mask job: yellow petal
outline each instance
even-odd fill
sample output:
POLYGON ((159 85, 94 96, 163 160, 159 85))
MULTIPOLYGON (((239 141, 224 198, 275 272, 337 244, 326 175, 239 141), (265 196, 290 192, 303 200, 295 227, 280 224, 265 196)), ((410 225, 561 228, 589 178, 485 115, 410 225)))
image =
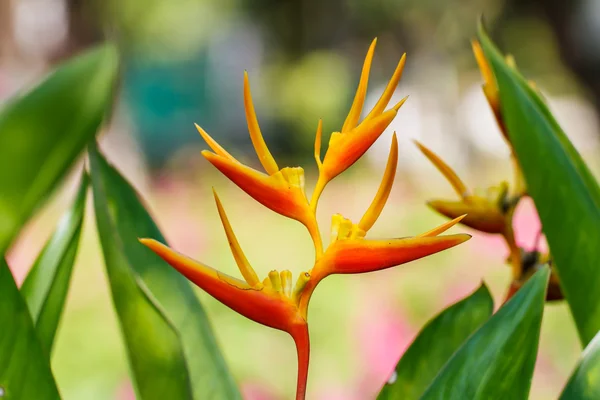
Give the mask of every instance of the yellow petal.
POLYGON ((396 112, 398 112, 402 105, 405 103, 409 96, 407 95, 396 104, 393 108, 396 112))
POLYGON ((282 288, 281 279, 279 273, 275 270, 273 270, 269 272, 269 278, 271 281, 272 286, 274 290, 278 292, 282 292, 282 288))
POLYGON ((507 225, 507 216, 503 215, 496 205, 485 201, 485 199, 472 198, 470 204, 463 201, 452 201, 436 200, 428 201, 427 205, 441 214, 449 218, 453 219, 465 216, 460 222, 464 225, 483 232, 495 234, 500 234, 505 232, 507 225))
POLYGON ((318 125, 315 138, 314 152, 314 156, 318 167, 319 167, 320 170, 322 164, 321 157, 321 151, 322 129, 322 119, 319 119, 318 125))
POLYGON ((371 228, 381 213, 389 196, 394 180, 396 172, 398 159, 398 146, 396 134, 394 131, 389 155, 384 175, 376 195, 368 209, 358 224, 359 227, 366 232, 371 228))
POLYGON ((489 64, 480 45, 480 43, 476 40, 472 40, 472 48, 483 79, 486 85, 495 86, 495 82, 494 77, 489 64))
POLYGON ((252 100, 247 72, 245 70, 244 75, 244 102, 246 118, 249 131, 252 142, 259 159, 265 170, 270 176, 280 170, 278 166, 270 152, 264 140, 260 130, 252 100))
POLYGON ((218 196, 215 190, 213 188, 213 192, 219 215, 226 233, 229 245, 237 265, 246 281, 250 286, 254 286, 260 283, 260 281, 256 273, 251 266, 242 250, 229 222, 229 221, 218 196))
POLYGON ((307 272, 302 272, 299 276, 295 286, 294 287, 292 294, 292 300, 297 304, 303 291, 311 277, 311 275, 307 272))
POLYGON ((341 132, 344 133, 354 129, 357 125, 361 114, 367 91, 370 69, 377 40, 375 37, 371 44, 364 62, 359 83, 351 109, 343 125, 341 132))
POLYGON ((280 272, 280 276, 282 287, 283 293, 286 297, 291 298, 292 292, 292 273, 288 270, 284 270, 280 272))
POLYGON ((374 107, 364 120, 370 119, 379 115, 383 113, 393 95, 399 82, 400 81, 405 64, 406 58, 406 52, 401 58, 398 64, 394 73, 382 95, 374 107))
POLYGON ((457 193, 463 198, 469 195, 470 191, 450 166, 447 165, 439 156, 416 140, 414 142, 425 156, 432 162, 435 166, 446 178, 451 184, 457 193))
POLYGON ((238 162, 233 156, 232 156, 217 143, 210 135, 197 124, 194 124, 200 134, 205 141, 212 150, 217 154, 230 160, 238 162))
POLYGON ((416 237, 433 237, 437 236, 446 231, 458 223, 464 218, 465 218, 467 214, 458 217, 435 228, 419 235, 416 237))

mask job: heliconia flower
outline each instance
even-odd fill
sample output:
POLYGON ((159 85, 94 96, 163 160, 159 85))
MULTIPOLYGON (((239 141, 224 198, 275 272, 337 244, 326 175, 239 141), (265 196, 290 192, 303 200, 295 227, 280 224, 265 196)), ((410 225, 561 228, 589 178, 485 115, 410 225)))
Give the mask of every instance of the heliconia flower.
POLYGON ((461 234, 438 236, 462 220, 466 216, 462 215, 453 220, 417 236, 413 237, 386 239, 365 239, 366 234, 379 217, 388 198, 394 181, 398 158, 398 148, 396 135, 394 132, 391 148, 383 178, 376 195, 370 206, 357 225, 351 221, 338 214, 333 216, 331 233, 331 242, 324 254, 316 263, 314 267, 310 272, 311 277, 301 297, 300 308, 305 316, 311 293, 321 280, 332 274, 353 274, 377 271, 409 262, 441 251, 453 247, 470 239, 471 235, 461 234))
POLYGON ((178 253, 165 245, 153 239, 140 239, 140 242, 148 247, 189 280, 228 307, 246 317, 261 324, 284 331, 291 335, 297 347, 298 361, 297 400, 305 399, 310 348, 307 322, 299 311, 300 296, 311 276, 306 272, 301 274, 293 288, 291 271, 271 271, 266 279, 261 282, 242 251, 219 199, 215 193, 215 199, 219 213, 230 247, 244 280, 235 278, 178 253))
MULTIPOLYGON (((499 128, 504 138, 511 148, 511 161, 514 171, 514 192, 526 195, 527 190, 520 165, 512 148, 512 144, 510 138, 506 129, 506 125, 502 115, 500 102, 499 91, 494 75, 482 49, 480 43, 476 40, 472 40, 472 48, 484 82, 482 86, 484 94, 492 110, 499 128)), ((512 55, 507 55, 505 59, 508 65, 516 70, 516 63, 512 55)), ((540 94, 535 84, 533 81, 528 81, 530 87, 540 94)))
POLYGON ((350 110, 340 132, 332 132, 325 156, 322 162, 320 157, 321 141, 321 130, 318 129, 315 142, 315 156, 319 171, 319 178, 310 203, 314 211, 319 197, 328 182, 344 171, 357 161, 371 146, 383 132, 396 116, 399 109, 408 97, 404 98, 390 109, 386 111, 385 110, 401 78, 406 58, 406 53, 402 56, 391 79, 380 98, 368 115, 359 123, 360 118, 366 95, 370 69, 375 49, 377 38, 372 42, 365 59, 358 87, 350 110))
POLYGON ((460 197, 460 201, 434 200, 426 202, 430 207, 446 217, 453 219, 466 214, 461 223, 479 231, 492 234, 499 234, 503 236, 513 257, 512 263, 513 269, 513 279, 521 277, 520 251, 515 239, 512 224, 512 216, 522 193, 509 194, 508 183, 504 181, 498 186, 494 186, 487 189, 485 195, 478 195, 471 192, 451 167, 446 164, 439 156, 416 140, 414 142, 420 150, 446 178, 460 197))
POLYGON ((297 220, 306 226, 314 242, 317 256, 322 253, 322 244, 314 212, 309 207, 304 188, 305 183, 304 170, 300 167, 287 167, 280 169, 270 152, 264 140, 259 127, 251 95, 247 72, 244 76, 244 104, 248 127, 253 145, 266 174, 242 164, 221 147, 207 132, 197 125, 195 126, 213 152, 205 150, 202 155, 233 182, 253 198, 268 208, 284 216, 297 220))

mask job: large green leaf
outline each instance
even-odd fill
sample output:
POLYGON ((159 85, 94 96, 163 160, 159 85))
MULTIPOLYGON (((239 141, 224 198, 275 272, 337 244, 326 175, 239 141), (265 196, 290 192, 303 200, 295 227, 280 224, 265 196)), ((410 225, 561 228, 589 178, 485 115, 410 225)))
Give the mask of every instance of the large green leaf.
POLYGON ((117 171, 109 165, 95 147, 90 147, 89 155, 98 229, 101 240, 115 307, 118 313, 138 391, 142 398, 191 398, 189 381, 192 385, 193 399, 239 399, 240 395, 222 357, 215 340, 206 314, 187 280, 152 252, 138 242, 138 237, 148 237, 164 242, 163 236, 141 203, 135 191, 117 171))
POLYGON ((554 259, 562 290, 568 302, 578 329, 579 335, 585 346, 600 329, 600 276, 600 194, 598 184, 580 156, 552 116, 543 101, 516 70, 508 66, 480 25, 479 37, 486 56, 490 62, 499 87, 502 114, 513 146, 522 168, 529 192, 535 203, 554 259))
POLYGON ((117 71, 117 55, 114 46, 106 45, 77 57, 60 67, 40 84, 29 92, 10 101, 0 113, 0 254, 4 253, 19 230, 34 210, 54 188, 98 129, 110 104, 117 71))
POLYGON ((3 394, 0 398, 4 400, 25 400, 29 399, 42 400, 52 400, 59 399, 59 394, 51 372, 48 355, 43 351, 36 334, 27 306, 18 289, 11 273, 3 257, 0 257, 0 390, 3 394))
POLYGON ((478 400, 509 399, 514 400, 527 399, 529 391, 538 348, 538 343, 546 291, 549 275, 549 268, 543 267, 505 304, 478 330, 464 343, 443 368, 422 397, 424 399, 460 400, 465 399, 478 400))
POLYGON ((600 399, 600 334, 599 332, 588 345, 582 354, 582 358, 568 382, 559 400, 595 400, 600 399))
POLYGON ((463 342, 489 318, 493 311, 493 300, 486 286, 482 284, 479 289, 468 297, 449 307, 433 319, 429 321, 406 351, 396 367, 394 380, 385 385, 378 398, 382 400, 404 400, 419 399, 441 369, 463 342))
POLYGON ((90 177, 84 174, 74 202, 71 208, 61 219, 56 230, 39 255, 21 287, 21 293, 27 303, 42 346, 47 353, 51 353, 55 335, 59 323, 69 286, 80 237, 84 216, 86 196, 90 177))

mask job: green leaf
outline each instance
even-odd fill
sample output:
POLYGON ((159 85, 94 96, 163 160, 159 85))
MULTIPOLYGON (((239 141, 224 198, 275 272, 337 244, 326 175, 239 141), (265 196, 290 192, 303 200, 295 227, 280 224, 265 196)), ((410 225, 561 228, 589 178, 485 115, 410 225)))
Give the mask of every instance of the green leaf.
POLYGON ((239 399, 240 395, 221 355, 205 312, 187 280, 152 252, 138 242, 138 237, 148 237, 164 242, 163 236, 141 203, 135 191, 117 171, 109 165, 95 147, 91 145, 89 153, 97 223, 113 297, 127 346, 130 361, 140 398, 146 399, 155 398, 189 398, 200 399, 239 399))
POLYGON ((419 399, 441 369, 463 342, 491 316, 493 311, 493 300, 486 286, 482 284, 480 288, 468 297, 447 308, 437 316, 427 323, 404 354, 395 369, 395 381, 385 385, 378 397, 381 400, 404 400, 419 399))
POLYGON ((443 368, 422 397, 424 400, 429 399, 460 400, 465 399, 480 400, 507 399, 515 400, 527 399, 535 363, 549 271, 548 267, 543 267, 505 304, 478 330, 462 345, 443 368))
POLYGON ((67 295, 83 223, 86 197, 89 181, 87 174, 83 174, 82 180, 72 207, 61 219, 56 230, 39 255, 21 287, 21 293, 27 303, 40 341, 47 354, 51 354, 53 343, 67 295))
POLYGON ((77 157, 97 131, 110 104, 117 71, 117 55, 114 46, 106 45, 79 56, 61 66, 40 84, 29 92, 10 101, 0 113, 0 254, 4 253, 23 224, 61 180, 77 157))
POLYGON ((567 300, 576 323, 581 341, 586 345, 600 329, 600 276, 600 228, 600 190, 597 182, 582 159, 552 116, 540 97, 515 70, 509 67, 480 26, 479 35, 482 46, 494 72, 499 88, 502 112, 510 138, 523 172, 529 192, 536 205, 561 283, 561 288, 567 300))
POLYGON ((0 292, 1 296, 0 307, 0 389, 4 394, 0 397, 4 400, 22 400, 26 399, 47 400, 52 400, 60 398, 50 367, 48 355, 43 351, 37 336, 26 304, 21 295, 16 285, 12 275, 3 257, 0 257, 0 292))
POLYGON ((596 400, 600 398, 600 334, 599 332, 588 345, 584 351, 581 360, 573 373, 560 397, 560 400, 596 400))

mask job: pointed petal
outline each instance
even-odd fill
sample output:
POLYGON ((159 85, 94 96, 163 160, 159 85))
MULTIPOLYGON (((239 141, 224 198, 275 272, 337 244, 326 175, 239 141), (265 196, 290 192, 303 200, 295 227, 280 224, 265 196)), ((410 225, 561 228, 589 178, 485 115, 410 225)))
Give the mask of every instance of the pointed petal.
POLYGON ((416 140, 413 140, 418 147, 421 151, 434 165, 446 178, 450 183, 458 194, 463 198, 469 195, 470 193, 469 189, 466 186, 451 167, 446 164, 439 156, 432 151, 416 140))
POLYGON ((244 102, 246 118, 249 131, 252 142, 259 159, 266 172, 270 175, 275 174, 279 169, 264 140, 260 130, 255 111, 251 95, 247 71, 244 71, 244 102))
POLYGON ((495 80, 490 66, 488 62, 478 41, 476 40, 472 40, 472 47, 474 55, 480 71, 485 84, 495 86, 495 80))
POLYGON ((453 247, 468 240, 472 236, 465 234, 452 235, 432 237, 379 240, 344 240, 335 242, 326 252, 324 256, 325 260, 320 264, 327 269, 326 274, 345 274, 370 272, 385 269, 412 261, 453 247))
POLYGON ((399 110, 402 106, 407 100, 409 97, 408 95, 403 98, 395 105, 394 104, 393 111, 394 109, 397 113, 399 110))
POLYGON ((357 161, 371 146, 383 132, 392 121, 397 114, 396 110, 392 109, 385 112, 380 116, 364 122, 351 132, 341 135, 334 144, 330 144, 324 159, 322 171, 329 181, 344 171, 357 161))
POLYGON ((490 233, 504 233, 506 228, 507 218, 497 209, 490 206, 486 206, 475 204, 470 204, 459 201, 432 200, 426 204, 436 211, 445 216, 452 219, 466 215, 460 222, 464 225, 483 232, 490 233))
POLYGON ((211 149, 217 154, 233 161, 238 161, 232 156, 217 143, 208 133, 197 124, 194 124, 196 128, 202 137, 211 149))
POLYGON ((314 155, 318 168, 320 169, 322 164, 321 157, 321 151, 322 129, 322 119, 319 119, 318 125, 315 138, 314 151, 314 155))
POLYGON ((367 53, 363 66, 359 83, 352 106, 340 132, 344 133, 350 131, 356 127, 358 123, 362 110, 366 95, 370 70, 373 57, 377 40, 376 37, 372 42, 367 53))
POLYGON ((140 239, 140 242, 148 247, 169 264, 196 285, 228 307, 242 315, 261 324, 289 332, 294 321, 298 319, 297 309, 291 302, 281 301, 280 297, 268 288, 264 287, 260 290, 255 290, 244 281, 231 277, 172 250, 168 247, 152 239, 140 239))
POLYGON ((221 202, 216 192, 213 187, 213 192, 219 215, 225 231, 231 251, 238 267, 244 278, 249 285, 253 287, 261 283, 256 273, 251 266, 242 250, 230 224, 221 202))
POLYGON ((465 216, 466 218, 466 214, 464 214, 433 229, 417 236, 418 237, 433 237, 437 236, 446 231, 461 221, 465 216))
POLYGON ((288 184, 279 173, 274 176, 269 176, 237 162, 233 162, 225 158, 208 151, 203 151, 202 155, 226 176, 238 186, 253 198, 268 208, 280 214, 299 221, 306 225, 310 225, 311 213, 304 192, 298 188, 288 184))
POLYGON ((396 172, 398 159, 398 146, 396 134, 394 131, 389 156, 383 178, 374 199, 366 212, 358 224, 359 227, 366 232, 371 228, 381 213, 389 196, 394 180, 396 172))
POLYGON ((394 93, 397 87, 402 75, 403 70, 405 65, 406 57, 406 53, 404 53, 399 62, 393 75, 385 89, 382 95, 374 107, 364 120, 370 119, 379 115, 383 113, 394 93))

